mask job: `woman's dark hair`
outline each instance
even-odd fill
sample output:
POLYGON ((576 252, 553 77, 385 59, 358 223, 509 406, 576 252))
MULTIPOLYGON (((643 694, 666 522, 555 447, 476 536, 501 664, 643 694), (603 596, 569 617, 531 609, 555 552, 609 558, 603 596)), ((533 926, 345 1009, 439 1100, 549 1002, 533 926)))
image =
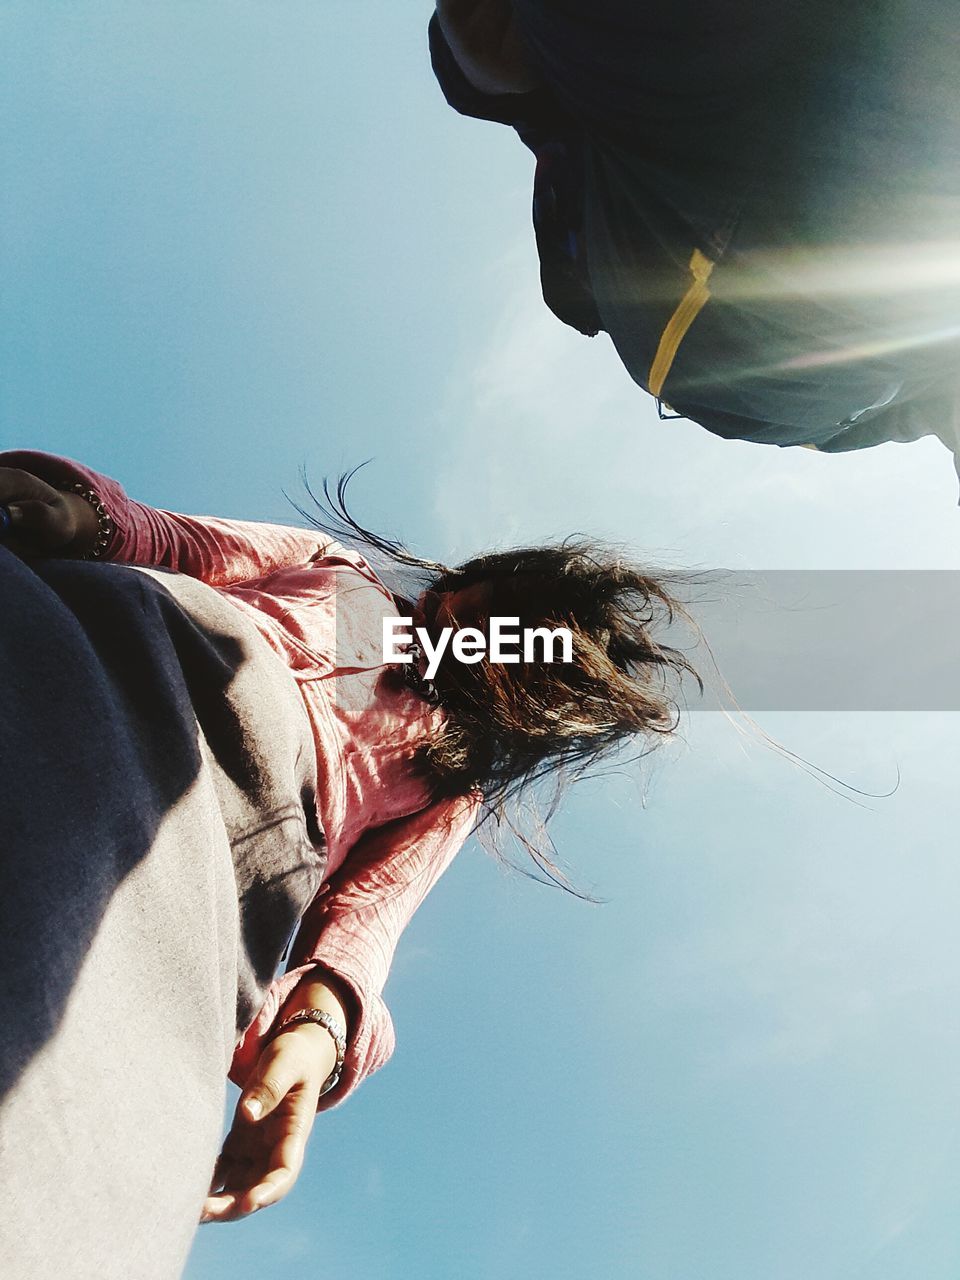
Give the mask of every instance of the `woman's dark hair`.
MULTIPOLYGON (((448 718, 440 734, 422 749, 422 764, 439 796, 482 792, 487 813, 497 827, 506 824, 554 880, 556 866, 542 852, 542 843, 522 835, 509 815, 511 803, 531 784, 553 777, 558 784, 551 811, 564 781, 617 752, 626 739, 640 740, 640 755, 678 727, 680 680, 686 672, 703 688, 687 656, 657 637, 677 619, 690 621, 670 589, 680 578, 647 572, 626 561, 615 549, 584 538, 571 538, 557 544, 482 554, 454 568, 416 556, 399 543, 375 534, 358 523, 346 508, 346 488, 355 471, 340 478, 333 493, 325 480, 322 500, 308 489, 317 511, 298 509, 310 524, 327 534, 356 545, 407 574, 403 596, 412 601, 424 590, 448 592, 485 584, 483 615, 519 618, 520 628, 566 628, 573 636, 573 662, 442 664, 433 682, 448 718)), ((482 627, 483 616, 471 620, 482 627)))
POLYGON ((487 798, 505 799, 527 784, 559 770, 575 772, 618 749, 626 738, 654 739, 676 729, 678 716, 674 677, 692 669, 684 655, 654 638, 676 617, 679 608, 661 579, 637 569, 598 543, 572 538, 559 544, 485 554, 440 574, 429 589, 447 593, 483 583, 489 586, 485 616, 518 617, 520 628, 567 628, 572 639, 573 662, 463 665, 455 662, 442 665, 435 680, 442 702, 452 715, 445 734, 427 748, 426 759, 443 788, 453 791, 480 789, 487 798))

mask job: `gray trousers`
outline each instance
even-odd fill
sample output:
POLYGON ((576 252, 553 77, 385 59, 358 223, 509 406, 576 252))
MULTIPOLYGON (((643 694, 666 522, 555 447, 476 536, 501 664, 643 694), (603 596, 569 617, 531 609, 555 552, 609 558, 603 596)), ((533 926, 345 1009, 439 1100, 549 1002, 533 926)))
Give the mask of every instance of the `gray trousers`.
POLYGON ((13 1280, 170 1280, 182 1272, 219 1146, 226 1073, 238 1035, 254 1015, 297 921, 321 884, 325 859, 316 817, 315 754, 304 707, 289 672, 237 609, 207 587, 175 575, 115 566, 49 561, 28 567, 0 546, 0 1271, 13 1280))

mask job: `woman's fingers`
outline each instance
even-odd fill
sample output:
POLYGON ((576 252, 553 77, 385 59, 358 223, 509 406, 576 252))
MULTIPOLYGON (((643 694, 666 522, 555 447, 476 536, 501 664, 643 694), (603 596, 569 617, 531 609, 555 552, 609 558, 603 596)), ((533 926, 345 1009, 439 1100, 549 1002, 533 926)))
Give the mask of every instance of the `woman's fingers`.
POLYGON ((57 537, 58 524, 56 508, 44 501, 32 499, 21 499, 20 501, 4 504, 10 515, 12 531, 16 534, 37 536, 41 541, 57 537))
POLYGON ((290 1154, 252 1189, 244 1199, 250 1203, 250 1211, 267 1207, 280 1201, 292 1188, 302 1168, 303 1160, 303 1145, 298 1155, 290 1154))
POLYGON ((280 1201, 293 1186, 303 1166, 307 1141, 314 1121, 320 1089, 328 1077, 335 1052, 328 1033, 311 1026, 282 1033, 266 1046, 238 1104, 231 1129, 225 1141, 201 1215, 201 1222, 231 1222, 280 1201))
POLYGON ((4 531, 7 539, 44 551, 55 551, 67 547, 75 536, 77 523, 75 507, 70 500, 77 496, 62 493, 29 474, 9 469, 0 468, 0 504, 9 517, 9 526, 4 531))
POLYGON ((0 521, 0 536, 15 550, 32 553, 84 552, 93 549, 99 530, 97 511, 80 494, 55 488, 32 474, 18 469, 0 467, 0 506, 10 519, 0 521))
POLYGON ((258 1175, 262 1167, 262 1162, 257 1162, 253 1154, 244 1154, 234 1155, 229 1153, 225 1147, 216 1163, 207 1194, 211 1195, 234 1190, 245 1182, 249 1185, 250 1181, 258 1175), (254 1168, 255 1163, 259 1166, 254 1168))
POLYGON ((298 1087, 287 1094, 282 1111, 274 1112, 274 1119, 259 1122, 265 1130, 269 1130, 271 1139, 260 1168, 260 1175, 243 1198, 243 1208, 248 1211, 275 1203, 284 1197, 295 1182, 303 1167, 307 1143, 316 1113, 316 1093, 311 1087, 298 1087))
POLYGON ((56 495, 57 490, 29 472, 18 468, 0 467, 0 503, 20 497, 36 497, 56 495))
POLYGON ((284 1132, 271 1151, 266 1173, 250 1191, 251 1198, 258 1208, 278 1202, 291 1189, 303 1168, 307 1143, 312 1127, 316 1103, 307 1097, 297 1102, 303 1109, 291 1116, 284 1132))
POLYGON ((216 1195, 209 1196, 205 1199, 200 1220, 201 1224, 211 1222, 228 1220, 228 1216, 236 1206, 237 1197, 232 1193, 221 1193, 216 1195))
POLYGON ((303 1065, 298 1056, 289 1052, 283 1041, 283 1037, 279 1037, 266 1047, 258 1062, 252 1082, 248 1082, 237 1111, 247 1120, 256 1123, 270 1115, 286 1097, 290 1090, 303 1080, 303 1065))
POLYGON ((7 515, 0 534, 4 541, 15 543, 22 541, 35 539, 38 533, 42 537, 47 525, 49 509, 46 504, 33 500, 21 498, 17 501, 4 502, 0 497, 0 506, 7 515))
POLYGON ((302 1169, 309 1128, 292 1117, 285 1133, 256 1160, 246 1161, 221 1157, 211 1189, 203 1204, 201 1223, 234 1221, 280 1201, 294 1185, 302 1169))

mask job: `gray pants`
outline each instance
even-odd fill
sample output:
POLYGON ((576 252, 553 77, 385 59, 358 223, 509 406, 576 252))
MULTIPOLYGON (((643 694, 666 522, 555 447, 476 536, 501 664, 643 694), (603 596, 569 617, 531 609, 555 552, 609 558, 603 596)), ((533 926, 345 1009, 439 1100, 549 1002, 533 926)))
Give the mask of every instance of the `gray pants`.
POLYGON ((323 838, 316 826, 314 754, 309 725, 294 682, 251 625, 215 592, 185 578, 114 566, 49 561, 30 569, 0 546, 0 1269, 14 1280, 170 1280, 182 1271, 219 1145, 227 1070, 238 1035, 255 1013, 292 930, 323 878, 323 838))

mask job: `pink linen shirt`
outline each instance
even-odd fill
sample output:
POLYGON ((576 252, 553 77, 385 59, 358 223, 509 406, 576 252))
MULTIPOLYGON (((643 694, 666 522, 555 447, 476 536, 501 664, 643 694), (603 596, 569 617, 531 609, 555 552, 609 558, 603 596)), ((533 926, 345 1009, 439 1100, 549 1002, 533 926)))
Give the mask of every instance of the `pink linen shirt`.
POLYGON ((310 720, 317 753, 319 818, 329 843, 325 883, 303 917, 291 951, 289 970, 271 984, 261 1011, 237 1047, 230 1075, 239 1083, 246 1081, 278 1012, 298 981, 318 964, 341 980, 353 996, 354 1015, 341 1082, 320 1104, 335 1105, 391 1056, 396 1038, 382 994, 398 939, 411 917, 464 842, 479 815, 478 795, 432 801, 427 783, 414 766, 415 751, 442 725, 443 712, 391 676, 382 659, 382 619, 399 615, 393 597, 361 555, 315 533, 294 528, 166 512, 132 501, 117 482, 74 462, 33 451, 0 452, 0 466, 21 468, 59 487, 79 481, 99 494, 116 526, 104 558, 116 562, 166 568, 206 582, 243 611, 286 664, 298 686, 310 720))

